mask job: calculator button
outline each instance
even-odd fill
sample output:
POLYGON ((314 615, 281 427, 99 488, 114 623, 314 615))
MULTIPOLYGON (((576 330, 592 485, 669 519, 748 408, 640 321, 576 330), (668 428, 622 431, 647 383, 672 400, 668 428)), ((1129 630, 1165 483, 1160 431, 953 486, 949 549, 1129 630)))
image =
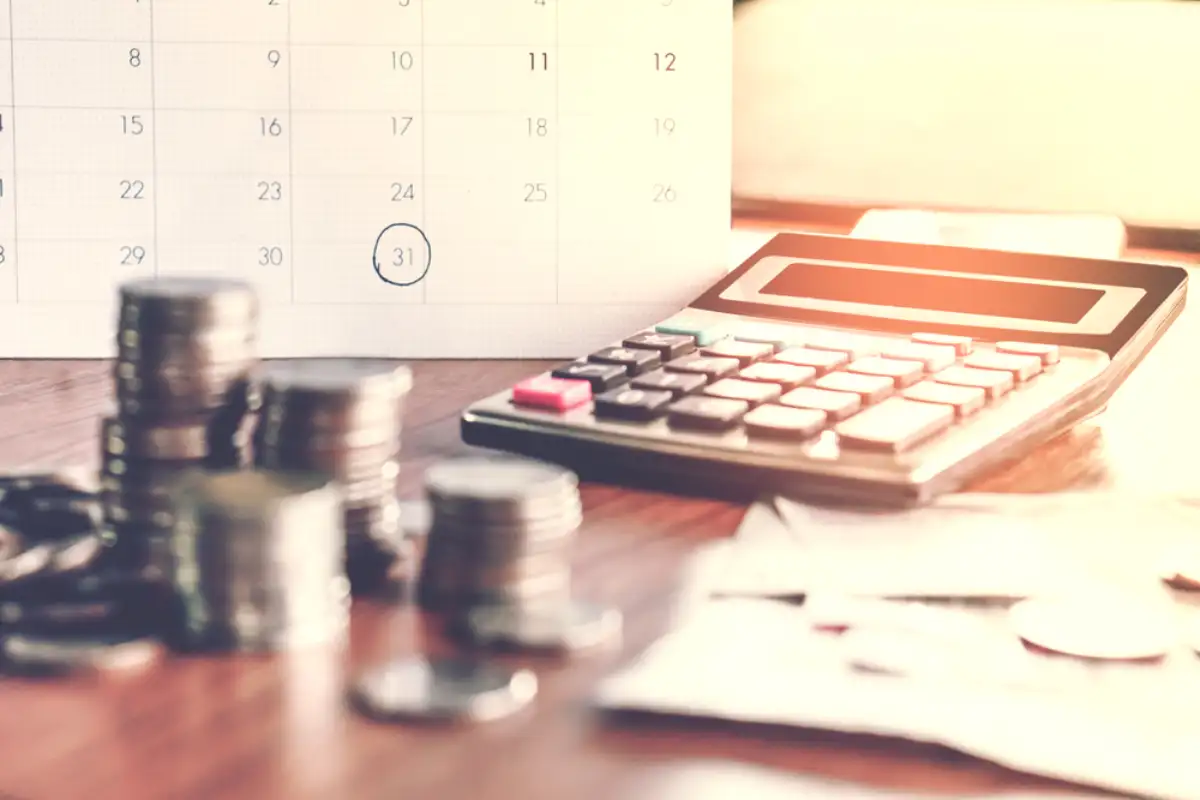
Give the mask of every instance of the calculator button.
POLYGON ((798 346, 803 344, 805 330, 785 326, 767 323, 742 323, 733 326, 730 333, 733 338, 743 341, 768 343, 774 345, 777 350, 783 349, 790 346, 798 346))
POLYGON ((678 322, 665 322, 654 326, 657 333, 680 335, 691 337, 697 345, 706 346, 725 337, 728 332, 728 326, 724 324, 690 324, 684 321, 678 322))
POLYGON ((591 385, 592 391, 597 394, 616 387, 628 382, 628 376, 624 367, 611 365, 582 362, 574 362, 552 371, 552 377, 573 380, 587 380, 591 385))
POLYGON ((912 341, 916 343, 954 347, 957 355, 962 356, 969 355, 973 350, 973 341, 970 337, 931 333, 916 333, 911 336, 912 341))
POLYGON ((610 364, 624 367, 629 375, 639 375, 657 368, 661 365, 661 359, 657 351, 620 347, 609 347, 588 356, 589 361, 604 364, 610 364))
POLYGON ((834 372, 819 379, 814 383, 815 387, 829 390, 854 393, 862 397, 864 404, 870 404, 881 401, 894 393, 895 389, 894 379, 885 376, 865 375, 843 372, 834 372))
POLYGON ((1038 356, 1044 366, 1050 366, 1058 363, 1060 359, 1059 348, 1055 345, 1015 342, 998 342, 995 349, 1000 353, 1017 355, 1038 356))
POLYGON ((882 376, 891 378, 896 386, 902 388, 912 385, 922 378, 924 374, 924 368, 921 362, 878 357, 867 357, 850 363, 846 368, 849 372, 866 375, 882 376))
POLYGON ((742 370, 738 375, 741 379, 774 383, 787 390, 809 382, 816 377, 817 371, 812 367, 795 365, 776 362, 758 362, 742 370))
POLYGON ((921 362, 926 370, 930 372, 936 372, 952 365, 957 360, 958 354, 955 348, 950 346, 907 342, 890 343, 883 351, 885 357, 921 362))
POLYGON ((667 363, 664 368, 668 371, 692 373, 704 375, 710 383, 730 374, 738 369, 740 363, 735 359, 729 358, 702 356, 686 356, 667 363))
POLYGON ((623 340, 623 346, 629 348, 654 350, 658 352, 662 361, 668 361, 682 356, 692 352, 696 349, 696 342, 694 337, 688 335, 670 334, 651 332, 643 332, 623 340))
POLYGON ((668 372, 660 370, 633 378, 631 385, 635 388, 658 391, 668 391, 676 398, 695 392, 707 384, 707 376, 700 374, 694 374, 679 372, 668 372))
POLYGON ((736 358, 742 367, 775 354, 775 348, 773 344, 766 343, 739 341, 735 339, 725 339, 705 347, 701 351, 704 355, 721 357, 736 358))
POLYGON ((980 387, 947 384, 930 381, 924 381, 905 390, 902 395, 911 400, 950 406, 954 408, 958 417, 965 417, 979 410, 986 403, 986 390, 980 387))
POLYGON ((833 421, 848 418, 862 408, 862 399, 858 394, 807 387, 801 387, 782 396, 778 403, 791 407, 824 411, 833 421))
POLYGON ((974 368, 1010 372, 1018 382, 1026 381, 1044 370, 1040 356, 1018 355, 990 352, 977 352, 971 356, 964 362, 965 366, 974 368))
POLYGON ((1012 375, 1007 372, 993 370, 977 369, 960 366, 952 366, 936 374, 932 379, 938 383, 961 386, 977 387, 982 389, 986 392, 989 399, 995 399, 1005 394, 1013 388, 1014 382, 1012 375))
POLYGON ((893 397, 839 424, 835 429, 843 446, 888 450, 894 452, 907 450, 949 427, 955 419, 955 410, 949 406, 907 400, 901 397, 893 397))
POLYGON ((615 389, 595 397, 594 410, 597 417, 642 421, 649 421, 665 413, 667 407, 674 399, 674 395, 668 391, 658 391, 624 387, 615 389))
POLYGON ((828 419, 826 412, 816 409, 798 408, 776 405, 764 405, 749 411, 743 420, 748 435, 762 437, 796 439, 807 439, 822 431, 828 419))
POLYGON ((743 401, 723 398, 692 396, 678 400, 668 408, 669 424, 676 427, 718 431, 727 430, 739 424, 743 416, 749 408, 749 404, 743 401))
POLYGON ((831 331, 811 331, 805 342, 807 347, 820 350, 826 350, 844 353, 851 359, 855 359, 880 354, 882 343, 868 337, 831 331))
POLYGON ((788 348, 774 356, 774 361, 801 366, 806 366, 815 369, 818 374, 824 374, 845 364, 850 360, 849 356, 843 352, 818 350, 805 347, 788 348))
POLYGON ((781 393, 781 387, 772 383, 757 382, 742 380, 735 378, 727 378, 718 381, 706 387, 703 391, 705 395, 746 401, 752 405, 757 405, 777 399, 781 393))
POLYGON ((512 389, 512 400, 516 405, 562 411, 568 410, 587 403, 593 398, 591 384, 584 380, 568 380, 545 375, 541 375, 516 383, 512 389))

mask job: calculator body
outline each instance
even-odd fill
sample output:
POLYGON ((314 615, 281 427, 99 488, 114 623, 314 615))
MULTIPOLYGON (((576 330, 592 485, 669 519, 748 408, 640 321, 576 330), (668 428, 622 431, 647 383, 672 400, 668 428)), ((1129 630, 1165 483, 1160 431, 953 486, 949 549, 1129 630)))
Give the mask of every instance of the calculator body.
POLYGON ((1099 411, 1184 307, 1187 270, 1161 265, 791 233, 778 235, 676 315, 467 407, 460 425, 466 443, 563 463, 586 478, 685 493, 743 499, 766 493, 876 505, 915 505, 954 490, 997 465, 1022 457, 1040 443, 1099 411))

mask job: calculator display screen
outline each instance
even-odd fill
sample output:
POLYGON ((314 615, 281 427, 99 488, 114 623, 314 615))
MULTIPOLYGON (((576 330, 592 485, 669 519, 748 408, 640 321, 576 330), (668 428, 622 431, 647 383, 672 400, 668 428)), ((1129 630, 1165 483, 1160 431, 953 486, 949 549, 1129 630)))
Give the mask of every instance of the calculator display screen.
POLYGON ((849 269, 814 263, 797 263, 784 268, 759 291, 764 294, 961 313, 1066 323, 1078 323, 1105 294, 1104 290, 1073 286, 863 268, 849 269))

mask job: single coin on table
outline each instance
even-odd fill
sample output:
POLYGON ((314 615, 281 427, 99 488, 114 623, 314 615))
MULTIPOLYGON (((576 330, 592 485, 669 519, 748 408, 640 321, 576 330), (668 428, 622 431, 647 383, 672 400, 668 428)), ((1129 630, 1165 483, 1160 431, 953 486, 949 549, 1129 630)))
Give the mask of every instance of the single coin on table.
POLYGON ((621 637, 623 619, 619 610, 574 600, 563 603, 546 603, 531 607, 512 605, 482 606, 469 610, 468 625, 471 638, 479 644, 505 646, 520 649, 571 653, 616 644, 621 637))
POLYGON ((528 706, 536 696, 539 684, 533 672, 527 669, 514 669, 490 662, 463 658, 431 659, 415 656, 392 659, 368 669, 355 680, 350 691, 350 699, 359 711, 370 717, 387 722, 420 721, 455 722, 478 722, 493 721, 515 714, 528 706))
POLYGON ((1158 608, 1137 599, 1101 598, 1082 594, 1079 598, 1034 598, 1019 602, 1010 609, 1009 617, 1013 630, 1024 641, 1048 651, 1094 660, 1130 661, 1155 659, 1165 656, 1180 643, 1181 639, 1168 610, 1158 608))
POLYGON ((2 652, 4 666, 11 670, 26 672, 42 672, 59 673, 89 670, 103 672, 121 671, 144 668, 156 663, 163 656, 164 650, 160 643, 152 639, 119 635, 72 638, 42 637, 27 635, 9 635, 3 639, 2 652))

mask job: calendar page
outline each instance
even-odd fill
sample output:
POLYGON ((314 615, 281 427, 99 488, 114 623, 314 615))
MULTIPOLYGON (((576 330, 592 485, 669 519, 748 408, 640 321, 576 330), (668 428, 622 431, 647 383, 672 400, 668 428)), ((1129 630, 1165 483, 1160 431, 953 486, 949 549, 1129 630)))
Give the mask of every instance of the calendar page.
POLYGON ((263 356, 570 357, 656 321, 692 299, 728 269, 730 221, 732 10, 729 0, 0 0, 0 357, 110 357, 113 349, 116 286, 130 278, 200 274, 244 278, 258 287, 262 299, 261 348, 263 356))

